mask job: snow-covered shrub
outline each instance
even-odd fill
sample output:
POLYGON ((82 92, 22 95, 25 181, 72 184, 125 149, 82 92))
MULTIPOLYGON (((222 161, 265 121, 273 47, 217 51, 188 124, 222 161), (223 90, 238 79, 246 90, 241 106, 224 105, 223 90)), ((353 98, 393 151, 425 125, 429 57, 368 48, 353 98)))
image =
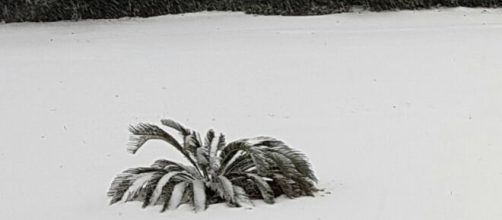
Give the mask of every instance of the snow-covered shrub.
POLYGON ((305 196, 312 196, 317 190, 314 184, 317 180, 305 155, 291 148, 281 141, 270 137, 260 137, 236 140, 227 144, 223 134, 217 134, 210 129, 202 140, 198 132, 193 131, 172 120, 161 120, 162 125, 179 132, 181 142, 157 125, 143 123, 130 127, 131 137, 131 142, 128 150, 134 154, 148 141, 155 139, 164 141, 179 151, 188 161, 190 165, 180 163, 165 159, 157 160, 149 167, 138 167, 125 170, 114 179, 108 192, 112 204, 121 201, 141 201, 144 207, 158 205, 162 205, 162 211, 175 208, 184 203, 191 204, 196 211, 205 210, 209 204, 225 202, 230 206, 243 207, 252 206, 252 199, 262 199, 267 203, 274 203, 274 198, 283 194, 290 198, 305 196))

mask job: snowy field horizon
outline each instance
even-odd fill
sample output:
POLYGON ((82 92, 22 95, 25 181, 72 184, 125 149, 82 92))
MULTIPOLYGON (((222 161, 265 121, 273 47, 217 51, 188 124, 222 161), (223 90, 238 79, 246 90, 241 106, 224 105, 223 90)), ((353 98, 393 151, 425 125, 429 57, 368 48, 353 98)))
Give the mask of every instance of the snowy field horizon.
POLYGON ((115 20, 87 20, 75 22, 25 23, 0 24, 0 113, 2 117, 0 159, 0 172, 5 176, 0 183, 0 219, 193 219, 289 219, 328 220, 332 219, 439 220, 502 219, 502 9, 482 9, 455 8, 414 11, 347 13, 305 17, 257 16, 228 12, 207 12, 144 18, 127 18, 115 20), (106 192, 116 174, 130 167, 150 165, 155 159, 169 158, 185 162, 174 149, 160 142, 151 142, 135 155, 127 153, 128 125, 143 122, 158 123, 163 118, 174 119, 193 129, 203 132, 210 128, 225 134, 228 140, 266 135, 278 138, 308 156, 319 179, 319 187, 329 192, 292 200, 282 197, 272 206, 256 200, 254 209, 227 208, 225 204, 212 205, 204 212, 196 214, 185 204, 176 210, 160 213, 160 207, 142 209, 140 203, 122 203, 110 206, 106 192))

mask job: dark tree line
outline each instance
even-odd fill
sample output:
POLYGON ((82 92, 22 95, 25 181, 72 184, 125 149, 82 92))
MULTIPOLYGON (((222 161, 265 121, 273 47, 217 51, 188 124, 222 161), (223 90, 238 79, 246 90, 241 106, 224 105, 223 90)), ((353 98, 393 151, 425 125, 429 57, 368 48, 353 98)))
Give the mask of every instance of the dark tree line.
POLYGON ((125 17, 147 17, 160 15, 193 12, 208 10, 229 11, 243 11, 247 13, 271 15, 314 15, 336 13, 349 11, 352 6, 361 6, 366 9, 375 11, 405 9, 422 9, 441 6, 446 7, 462 6, 467 7, 498 7, 502 5, 502 0, 1 0, 0 5, 0 20, 7 22, 32 21, 47 21, 93 19, 105 19, 125 17))

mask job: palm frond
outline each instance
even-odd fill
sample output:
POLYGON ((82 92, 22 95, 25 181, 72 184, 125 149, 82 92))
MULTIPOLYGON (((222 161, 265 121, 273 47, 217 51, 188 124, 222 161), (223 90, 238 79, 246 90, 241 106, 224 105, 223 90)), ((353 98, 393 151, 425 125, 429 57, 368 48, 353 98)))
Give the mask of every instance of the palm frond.
POLYGON ((139 174, 149 172, 154 172, 159 170, 159 169, 151 167, 137 167, 135 168, 131 168, 124 171, 121 173, 132 174, 139 174))
POLYGON ((266 175, 270 173, 269 170, 269 165, 268 161, 264 152, 258 149, 250 147, 247 152, 248 152, 255 165, 258 174, 262 175, 266 175))
POLYGON ((303 176, 307 177, 315 182, 319 181, 314 174, 312 167, 307 158, 304 154, 298 151, 291 148, 281 141, 274 138, 266 137, 260 137, 257 146, 266 146, 268 151, 272 151, 283 154, 285 156, 293 163, 296 168, 303 176))
POLYGON ((271 161, 274 165, 274 166, 278 168, 283 175, 287 177, 299 176, 301 177, 302 175, 296 168, 295 166, 290 159, 282 154, 275 152, 267 152, 269 153, 265 154, 271 161))
POLYGON ((237 152, 243 148, 248 147, 248 145, 246 141, 248 139, 239 139, 241 140, 234 141, 226 145, 222 150, 221 155, 220 155, 223 161, 222 162, 226 163, 227 161, 225 160, 230 160, 237 152))
POLYGON ((176 162, 168 160, 163 159, 159 159, 152 164, 151 167, 157 169, 162 169, 169 172, 174 171, 184 171, 188 174, 189 174, 194 178, 199 179, 203 178, 196 168, 191 166, 187 166, 183 164, 176 162))
POLYGON ((123 196, 129 187, 131 185, 132 185, 135 179, 135 175, 129 174, 121 174, 114 179, 110 188, 107 194, 110 197, 112 197, 110 202, 110 206, 111 205, 120 201, 121 201, 123 196))
POLYGON ((193 186, 192 188, 193 183, 191 182, 187 182, 187 184, 181 200, 180 205, 183 204, 188 204, 192 205, 192 208, 194 205, 194 199, 193 186))
POLYGON ((115 178, 112 182, 107 194, 111 199, 110 204, 113 204, 122 200, 122 199, 131 186, 134 184, 137 179, 143 176, 161 171, 162 170, 152 168, 144 167, 140 167, 136 168, 129 169, 124 171, 115 178))
POLYGON ((238 142, 233 142, 225 147, 221 153, 222 161, 221 166, 223 167, 220 173, 225 173, 230 165, 236 161, 235 155, 240 151, 244 152, 249 156, 253 162, 253 166, 255 167, 257 171, 260 175, 264 175, 268 174, 269 166, 267 159, 262 149, 256 146, 250 145, 243 141, 236 141, 238 142))
POLYGON ((174 186, 173 190, 168 203, 168 207, 167 208, 171 210, 177 208, 181 203, 181 201, 183 197, 183 195, 187 186, 187 182, 180 182, 174 186))
POLYGON ((290 148, 286 146, 280 146, 282 147, 273 148, 273 150, 279 153, 281 153, 292 161, 296 168, 302 175, 303 176, 308 178, 315 182, 319 181, 318 180, 313 171, 311 167, 312 167, 306 156, 304 154, 290 148))
POLYGON ((153 203, 151 202, 151 198, 154 193, 154 191, 159 181, 165 174, 164 172, 157 172, 155 173, 154 173, 145 185, 143 190, 145 195, 143 202, 142 208, 144 208, 151 204, 155 204, 155 202, 153 203))
POLYGON ((184 169, 186 169, 186 166, 177 162, 172 161, 163 159, 158 159, 160 160, 156 160, 150 167, 152 168, 159 169, 163 169, 168 170, 170 171, 172 167, 177 167, 183 170, 184 169))
POLYGON ((142 190, 145 185, 150 179, 153 175, 154 173, 152 172, 148 172, 150 173, 139 174, 137 177, 124 194, 122 199, 124 202, 131 201, 141 200, 142 199, 138 199, 139 195, 143 192, 142 190))
POLYGON ((200 134, 198 132, 192 131, 192 133, 187 137, 188 141, 188 145, 194 148, 197 148, 202 147, 202 142, 200 136, 200 134))
POLYGON ((271 204, 275 203, 273 190, 272 189, 268 183, 260 176, 255 174, 247 174, 247 176, 251 178, 256 184, 260 192, 262 197, 265 202, 271 204))
POLYGON ((133 154, 137 152, 147 141, 155 139, 163 140, 167 142, 182 152, 182 147, 175 138, 157 126, 152 124, 143 123, 139 123, 138 125, 129 127, 129 130, 132 134, 130 141, 130 147, 127 149, 133 154))
POLYGON ((224 135, 220 133, 217 145, 217 150, 220 151, 226 146, 226 140, 224 135))
POLYGON ((248 195, 242 187, 235 185, 233 185, 233 188, 235 200, 236 204, 240 207, 249 208, 255 205, 253 203, 251 200, 248 195))
POLYGON ((170 199, 175 186, 180 182, 178 181, 171 181, 164 185, 164 186, 162 189, 162 194, 161 192, 160 196, 154 204, 155 205, 162 205, 161 213, 168 209, 169 201, 170 199))
POLYGON ((206 198, 205 185, 203 181, 199 180, 194 180, 192 181, 193 193, 193 203, 194 209, 196 212, 205 210, 207 206, 206 202, 206 198))
POLYGON ((113 204, 120 201, 143 201, 143 207, 157 204, 165 185, 170 182, 188 182, 201 177, 195 176, 198 174, 193 167, 189 167, 167 160, 158 160, 152 165, 155 167, 142 167, 125 170, 125 171, 114 179, 108 192, 108 196, 112 197, 110 203, 113 204))
POLYGON ((257 137, 248 139, 242 139, 241 141, 246 143, 247 145, 260 147, 264 147, 264 151, 272 151, 283 154, 285 156, 290 159, 297 169, 303 176, 307 177, 315 182, 318 181, 314 174, 313 169, 312 171, 311 165, 308 161, 307 157, 302 153, 289 147, 283 142, 274 138, 261 136, 257 137))
POLYGON ((317 189, 314 185, 313 183, 302 177, 292 177, 292 179, 296 182, 303 193, 307 196, 314 196, 313 192, 317 191, 317 189))
POLYGON ((183 136, 187 136, 191 133, 190 129, 185 128, 184 126, 177 122, 173 120, 169 119, 163 119, 162 118, 161 123, 166 126, 174 129, 180 132, 183 136))
POLYGON ((274 181, 279 187, 284 194, 289 198, 295 198, 301 195, 295 191, 292 185, 295 182, 280 174, 275 173, 271 176, 274 181))
POLYGON ((206 147, 210 147, 211 144, 215 136, 215 133, 213 129, 209 129, 206 135, 204 145, 206 147))
POLYGON ((194 173, 192 167, 189 167, 179 163, 167 160, 157 160, 150 166, 153 168, 161 169, 169 172, 176 171, 184 171, 191 174, 191 175, 196 176, 197 174, 198 173, 194 173))
POLYGON ((224 176, 232 173, 244 173, 249 169, 253 167, 255 167, 255 165, 249 154, 245 153, 235 158, 235 160, 229 162, 228 166, 225 168, 227 169, 223 171, 224 176))
POLYGON ((208 148, 209 158, 209 168, 215 171, 219 170, 221 164, 220 157, 218 157, 219 151, 220 153, 219 147, 221 143, 222 145, 221 141, 225 142, 224 141, 224 136, 222 140, 222 135, 220 134, 218 135, 216 137, 216 135, 212 138, 208 148))
POLYGON ((194 131, 192 131, 188 136, 184 137, 184 148, 188 153, 192 160, 199 162, 201 162, 197 160, 197 151, 202 145, 200 139, 200 137, 198 133, 194 131))
POLYGON ((157 182, 155 188, 152 193, 152 194, 149 199, 149 204, 156 204, 160 197, 166 184, 169 183, 173 176, 179 175, 183 172, 169 172, 161 177, 157 182))
POLYGON ((204 167, 207 167, 209 163, 209 154, 208 149, 204 147, 201 147, 196 149, 196 159, 198 163, 199 164, 204 167))
POLYGON ((227 202, 230 206, 231 205, 235 203, 234 198, 234 194, 233 185, 229 179, 224 176, 220 175, 219 177, 218 175, 218 181, 219 185, 218 190, 220 194, 220 196, 224 198, 227 202))
POLYGON ((163 125, 179 131, 182 136, 183 141, 182 145, 185 151, 187 151, 189 156, 193 160, 195 160, 195 156, 194 149, 197 147, 193 145, 191 140, 192 136, 195 132, 194 132, 175 121, 170 119, 162 119, 161 122, 163 125))
POLYGON ((157 139, 163 140, 172 145, 187 158, 192 165, 197 168, 199 173, 201 172, 197 164, 194 159, 189 152, 184 149, 183 148, 178 141, 169 134, 157 126, 155 125, 145 123, 141 123, 135 126, 130 126, 129 130, 133 134, 130 139, 130 144, 128 150, 133 154, 137 152, 148 140, 157 139))

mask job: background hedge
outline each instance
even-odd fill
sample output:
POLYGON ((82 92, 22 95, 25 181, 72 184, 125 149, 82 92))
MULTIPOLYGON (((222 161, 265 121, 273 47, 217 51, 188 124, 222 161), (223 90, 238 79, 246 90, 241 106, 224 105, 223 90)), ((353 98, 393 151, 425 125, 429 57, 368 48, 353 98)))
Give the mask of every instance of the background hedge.
POLYGON ((201 11, 206 10, 233 11, 243 11, 247 13, 273 15, 313 15, 343 12, 349 11, 352 6, 360 6, 373 11, 404 9, 421 9, 439 6, 452 7, 460 6, 471 7, 497 7, 502 6, 502 0, 0 0, 0 20, 7 22, 30 21, 46 21, 92 19, 105 19, 129 16, 134 17, 143 17, 201 11))

